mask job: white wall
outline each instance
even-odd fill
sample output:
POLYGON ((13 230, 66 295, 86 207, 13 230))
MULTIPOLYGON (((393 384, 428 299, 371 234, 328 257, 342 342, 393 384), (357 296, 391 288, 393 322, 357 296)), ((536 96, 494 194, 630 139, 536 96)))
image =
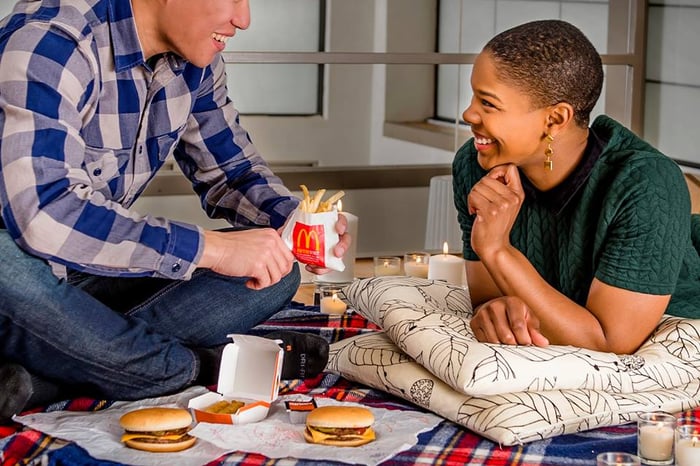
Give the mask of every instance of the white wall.
MULTIPOLYGON (((422 250, 425 242, 425 226, 428 198, 428 187, 410 188, 348 190, 343 200, 343 210, 358 215, 357 257, 371 257, 375 255, 397 254, 402 255, 405 251, 422 250)), ((221 220, 211 220, 204 215, 196 197, 192 195, 180 196, 150 196, 140 198, 133 207, 140 212, 153 212, 167 218, 195 223, 207 228, 213 229, 226 227, 227 223, 221 220)), ((297 196, 301 197, 301 192, 294 192, 297 196)))
MULTIPOLYGON (((372 97, 371 102, 371 112, 369 116, 370 126, 370 152, 369 165, 425 164, 450 164, 454 155, 454 151, 446 151, 397 139, 385 137, 383 133, 383 127, 385 119, 386 73, 387 65, 374 65, 371 86, 368 90, 372 97)), ((387 52, 387 0, 375 0, 373 41, 373 50, 377 52, 387 52)))
MULTIPOLYGON (((572 23, 582 30, 601 54, 608 53, 607 47, 608 1, 595 0, 442 0, 440 14, 439 51, 450 53, 478 53, 493 36, 507 29, 528 21, 540 19, 561 19, 572 23)), ((439 68, 437 102, 437 115, 446 118, 459 118, 471 99, 472 94, 469 82, 472 65, 441 65, 439 68)), ((605 90, 604 88, 598 104, 593 111, 594 116, 604 112, 605 90)))
POLYGON ((4 2, 0 2, 0 18, 4 18, 6 16, 11 12, 15 2, 9 1, 2 1, 4 2))
POLYGON ((647 74, 645 121, 644 134, 646 138, 669 156, 683 160, 700 163, 700 155, 697 116, 700 105, 700 27, 700 0, 676 0, 670 1, 656 0, 649 8, 648 40, 647 49, 647 74))

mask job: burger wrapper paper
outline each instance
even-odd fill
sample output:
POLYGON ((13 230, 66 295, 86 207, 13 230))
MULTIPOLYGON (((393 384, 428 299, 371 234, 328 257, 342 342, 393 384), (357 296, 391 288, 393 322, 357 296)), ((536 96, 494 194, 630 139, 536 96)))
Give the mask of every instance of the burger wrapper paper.
POLYGON ((375 465, 416 444, 420 433, 431 430, 444 419, 433 414, 418 411, 390 410, 324 398, 315 398, 318 406, 340 405, 345 406, 362 406, 371 410, 375 418, 373 426, 377 438, 370 443, 356 447, 340 447, 306 443, 303 434, 305 424, 291 424, 285 406, 285 401, 297 399, 298 395, 280 396, 273 405, 267 418, 261 422, 236 426, 200 423, 192 430, 192 435, 229 449, 250 452, 256 452, 271 458, 282 458, 291 457, 300 459, 342 462, 356 464, 375 465))
MULTIPOLYGON (((199 438, 194 446, 184 451, 172 453, 153 453, 131 449, 119 442, 123 431, 118 420, 123 414, 136 409, 153 406, 172 407, 186 407, 190 399, 208 392, 205 387, 191 387, 183 392, 169 396, 129 402, 122 401, 114 402, 109 408, 94 412, 76 411, 58 411, 37 413, 14 417, 17 422, 55 437, 76 443, 87 451, 93 458, 130 465, 153 466, 159 465, 198 466, 210 463, 225 454, 236 451, 259 453, 271 458, 293 458, 346 462, 370 465, 376 464, 416 444, 418 435, 435 427, 443 419, 433 414, 418 411, 390 410, 369 407, 375 417, 374 429, 376 433, 376 441, 357 447, 335 447, 306 443, 303 434, 304 424, 290 424, 284 401, 298 399, 299 395, 281 396, 273 403, 268 417, 263 421, 250 424, 234 425, 198 423, 190 433, 199 438)), ((353 405, 353 403, 342 403, 332 399, 316 398, 317 406, 336 405, 353 405)))
POLYGON ((319 213, 302 212, 298 207, 292 214, 285 225, 282 232, 282 239, 300 263, 326 268, 340 272, 346 269, 342 259, 335 256, 332 249, 339 243, 339 236, 335 229, 338 218, 337 210, 319 213))
POLYGON ((35 429, 58 438, 74 442, 84 449, 94 458, 124 464, 140 466, 160 466, 167 464, 182 466, 200 466, 209 462, 232 450, 217 446, 209 442, 198 440, 193 447, 180 452, 170 453, 152 453, 128 448, 119 440, 124 432, 119 423, 119 418, 127 412, 144 407, 186 407, 189 399, 209 392, 205 387, 192 387, 180 393, 168 396, 128 402, 122 401, 115 402, 107 409, 93 412, 77 411, 61 411, 45 412, 15 417, 16 421, 35 429))

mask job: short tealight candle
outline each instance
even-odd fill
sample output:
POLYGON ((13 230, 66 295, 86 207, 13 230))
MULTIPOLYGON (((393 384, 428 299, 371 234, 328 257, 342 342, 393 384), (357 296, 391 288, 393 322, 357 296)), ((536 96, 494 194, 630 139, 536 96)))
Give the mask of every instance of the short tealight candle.
POLYGON ((645 464, 654 465, 672 465, 674 460, 673 450, 676 419, 673 415, 661 412, 640 413, 638 421, 638 455, 645 464))
POLYGON ((412 252, 404 254, 404 271, 407 276, 422 278, 427 278, 428 276, 429 262, 430 254, 426 252, 412 252))
POLYGON ((675 460, 677 466, 695 466, 700 465, 700 425, 691 424, 677 426, 675 433, 675 460))
POLYGON ((402 274, 401 267, 401 258, 392 256, 379 256, 374 258, 374 276, 396 276, 402 274))
POLYGON ((347 306, 345 302, 341 300, 338 296, 340 289, 336 287, 328 286, 322 286, 320 289, 320 312, 327 314, 343 314, 347 310, 347 306))
POLYGON ((605 452, 597 455, 596 460, 596 466, 641 466, 641 461, 639 457, 635 455, 623 452, 605 452))

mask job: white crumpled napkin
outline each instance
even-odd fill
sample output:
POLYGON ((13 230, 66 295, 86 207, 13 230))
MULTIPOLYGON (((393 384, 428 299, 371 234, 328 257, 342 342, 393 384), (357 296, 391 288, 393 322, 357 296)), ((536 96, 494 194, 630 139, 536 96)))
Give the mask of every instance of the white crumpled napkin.
POLYGON ((58 438, 75 442, 86 450, 94 458, 141 466, 169 465, 188 466, 201 466, 227 453, 231 449, 223 449, 205 441, 199 441, 191 448, 181 452, 169 453, 153 453, 131 449, 125 446, 120 440, 123 430, 119 424, 119 418, 128 411, 148 406, 181 407, 186 408, 188 400, 206 392, 207 388, 196 386, 174 395, 129 402, 116 402, 107 409, 95 412, 59 411, 16 416, 15 420, 27 426, 58 438))
MULTIPOLYGON (((229 452, 238 451, 257 453, 273 458, 289 457, 320 460, 333 460, 352 463, 375 464, 415 444, 419 433, 432 429, 444 419, 430 413, 370 408, 374 412, 377 438, 374 442, 358 447, 333 447, 306 443, 303 437, 304 424, 291 424, 284 405, 285 400, 299 398, 295 395, 279 397, 273 404, 268 417, 261 422, 241 425, 229 425, 200 423, 190 432, 200 439, 192 448, 177 453, 151 453, 128 448, 119 441, 123 432, 118 421, 124 413, 141 407, 158 406, 186 407, 189 400, 206 392, 205 387, 192 387, 182 392, 169 396, 129 402, 115 402, 109 409, 93 412, 59 411, 32 414, 14 417, 17 422, 55 437, 75 442, 86 450, 94 458, 141 466, 171 465, 186 466, 199 466, 210 462, 229 452)), ((330 399, 316 398, 317 405, 346 404, 330 399)))
MULTIPOLYGON (((199 423, 193 430, 191 434, 220 446, 235 450, 259 453, 271 458, 279 458, 290 457, 304 459, 333 461, 374 465, 416 444, 418 434, 432 429, 444 419, 431 413, 412 411, 392 410, 368 407, 375 416, 374 428, 377 440, 358 447, 337 447, 306 443, 303 434, 305 424, 291 424, 283 401, 296 398, 295 394, 278 398, 271 408, 268 417, 262 422, 234 426, 217 424, 199 423)), ((355 403, 341 402, 326 398, 316 398, 317 406, 338 405, 359 405, 355 403)))

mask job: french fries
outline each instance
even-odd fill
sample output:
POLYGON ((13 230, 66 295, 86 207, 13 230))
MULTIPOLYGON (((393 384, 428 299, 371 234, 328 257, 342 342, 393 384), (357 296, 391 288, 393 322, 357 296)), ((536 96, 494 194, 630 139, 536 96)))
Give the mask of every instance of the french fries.
POLYGON ((326 189, 318 189, 312 197, 307 187, 303 183, 300 187, 303 195, 303 198, 300 204, 300 208, 302 212, 311 213, 315 213, 330 212, 332 209, 335 202, 342 198, 345 194, 342 190, 338 191, 325 200, 322 199, 326 193, 326 189))

